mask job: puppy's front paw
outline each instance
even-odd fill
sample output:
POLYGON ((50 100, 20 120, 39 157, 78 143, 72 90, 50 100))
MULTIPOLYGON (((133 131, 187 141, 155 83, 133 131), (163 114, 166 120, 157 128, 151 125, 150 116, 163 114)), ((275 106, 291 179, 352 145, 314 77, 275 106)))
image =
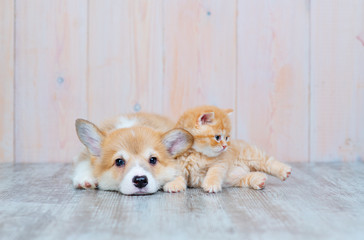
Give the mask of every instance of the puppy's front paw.
POLYGON ((168 183, 163 186, 163 190, 166 192, 173 193, 185 191, 187 186, 186 185, 184 182, 180 181, 173 181, 168 183))
POLYGON ((214 193, 220 192, 222 189, 221 183, 217 181, 205 179, 202 185, 202 187, 205 192, 214 193))
POLYGON ((73 179, 73 186, 78 189, 94 189, 98 187, 98 184, 96 179, 92 177, 88 176, 82 176, 84 177, 76 176, 73 179))
POLYGON ((291 174, 292 170, 290 166, 285 165, 284 168, 283 166, 279 173, 279 176, 278 177, 283 181, 285 181, 291 174))

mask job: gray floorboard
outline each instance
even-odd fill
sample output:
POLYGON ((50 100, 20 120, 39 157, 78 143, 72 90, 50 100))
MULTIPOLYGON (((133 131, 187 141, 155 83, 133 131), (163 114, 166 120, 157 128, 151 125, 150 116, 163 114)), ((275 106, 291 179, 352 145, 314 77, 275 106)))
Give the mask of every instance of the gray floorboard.
POLYGON ((242 188, 228 188, 217 194, 208 194, 199 189, 189 189, 184 193, 169 194, 161 192, 148 196, 124 196, 118 193, 96 190, 76 190, 72 188, 70 177, 72 168, 70 164, 49 163, 45 164, 0 164, 0 239, 7 239, 364 239, 364 162, 348 163, 293 164, 292 176, 284 183, 273 177, 269 178, 265 189, 260 191, 242 188))

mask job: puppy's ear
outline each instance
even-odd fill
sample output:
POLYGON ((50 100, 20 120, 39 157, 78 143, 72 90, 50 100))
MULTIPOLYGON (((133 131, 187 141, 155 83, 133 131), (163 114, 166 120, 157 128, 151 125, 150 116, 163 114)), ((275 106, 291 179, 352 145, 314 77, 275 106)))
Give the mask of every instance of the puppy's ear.
POLYGON ((194 139, 192 135, 188 132, 186 130, 180 129, 173 129, 162 135, 162 142, 165 146, 167 150, 172 157, 176 157, 182 154, 186 151, 193 145, 194 139))
POLYGON ((207 112, 209 113, 204 113, 199 116, 198 120, 198 124, 201 125, 209 124, 213 123, 214 117, 214 112, 207 112))
POLYGON ((234 110, 232 109, 226 109, 224 110, 225 112, 228 116, 232 116, 232 114, 234 110))
POLYGON ((76 128, 77 134, 81 142, 85 145, 92 155, 96 156, 100 156, 101 154, 101 143, 104 137, 104 134, 92 123, 86 120, 82 119, 77 119, 75 124, 76 128))

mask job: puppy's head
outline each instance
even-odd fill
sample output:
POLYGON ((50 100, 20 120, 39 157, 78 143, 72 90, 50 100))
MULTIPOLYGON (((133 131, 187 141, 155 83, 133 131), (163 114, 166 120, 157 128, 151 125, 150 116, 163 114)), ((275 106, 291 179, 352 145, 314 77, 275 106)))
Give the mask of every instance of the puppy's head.
POLYGON ((108 133, 103 132, 90 122, 80 119, 76 120, 76 127, 77 133, 81 141, 88 149, 93 156, 94 175, 98 180, 99 188, 106 190, 114 190, 119 191, 124 194, 132 195, 149 194, 156 192, 166 183, 174 179, 179 173, 177 165, 173 158, 183 153, 191 147, 193 143, 193 138, 191 134, 182 129, 174 129, 162 134, 147 127, 135 127, 118 129, 108 133))

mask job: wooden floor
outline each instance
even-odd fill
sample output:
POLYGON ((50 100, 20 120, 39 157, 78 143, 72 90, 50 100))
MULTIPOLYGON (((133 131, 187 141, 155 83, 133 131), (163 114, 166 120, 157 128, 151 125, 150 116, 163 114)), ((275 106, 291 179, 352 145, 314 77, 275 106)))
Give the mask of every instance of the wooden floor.
POLYGON ((119 193, 93 190, 76 190, 71 187, 71 164, 0 164, 0 239, 108 239, 112 238, 125 239, 364 239, 364 162, 354 163, 304 164, 294 164, 292 177, 285 182, 281 182, 272 177, 268 179, 267 187, 260 191, 236 188, 224 189, 222 193, 214 194, 207 194, 198 189, 189 189, 184 193, 171 194, 161 192, 148 196, 124 196, 119 193))

